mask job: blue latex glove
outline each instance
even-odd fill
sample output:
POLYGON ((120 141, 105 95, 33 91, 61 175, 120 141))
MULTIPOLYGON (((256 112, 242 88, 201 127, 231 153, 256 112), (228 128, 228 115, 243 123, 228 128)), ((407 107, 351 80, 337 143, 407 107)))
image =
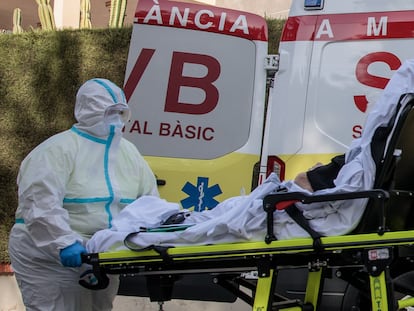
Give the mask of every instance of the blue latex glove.
POLYGON ((75 243, 65 248, 60 251, 60 259, 62 264, 67 267, 80 267, 82 264, 81 258, 81 254, 87 252, 83 245, 79 242, 75 242, 75 243))

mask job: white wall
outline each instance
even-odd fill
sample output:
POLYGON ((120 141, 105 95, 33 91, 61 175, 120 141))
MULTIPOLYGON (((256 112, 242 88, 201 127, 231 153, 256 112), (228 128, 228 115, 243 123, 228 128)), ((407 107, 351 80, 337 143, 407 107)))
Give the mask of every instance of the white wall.
POLYGON ((197 1, 226 8, 245 11, 257 14, 263 16, 275 18, 287 18, 289 10, 291 4, 291 0, 228 0, 199 0, 197 1))
POLYGON ((79 28, 80 12, 80 0, 54 0, 53 9, 54 16, 57 29, 68 28, 79 28))

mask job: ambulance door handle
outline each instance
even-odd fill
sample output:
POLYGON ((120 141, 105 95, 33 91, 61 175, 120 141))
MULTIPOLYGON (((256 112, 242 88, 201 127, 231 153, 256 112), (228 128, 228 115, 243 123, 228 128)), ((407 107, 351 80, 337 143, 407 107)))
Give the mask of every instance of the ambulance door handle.
POLYGON ((156 179, 157 185, 158 186, 162 186, 166 185, 166 180, 156 178, 158 179, 156 179))

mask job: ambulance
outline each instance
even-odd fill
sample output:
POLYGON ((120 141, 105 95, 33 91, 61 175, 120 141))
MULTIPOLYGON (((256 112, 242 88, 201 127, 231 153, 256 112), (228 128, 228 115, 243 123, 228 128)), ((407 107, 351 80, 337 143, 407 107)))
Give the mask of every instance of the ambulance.
MULTIPOLYGON (((124 129, 124 136, 137 145, 156 175, 161 196, 169 201, 178 202, 185 208, 201 211, 211 209, 224 199, 248 193, 272 172, 277 172, 281 179, 292 179, 318 162, 327 163, 335 155, 345 152, 351 141, 362 134, 365 119, 392 75, 405 60, 414 56, 414 0, 292 0, 290 11, 280 38, 279 54, 268 55, 268 32, 265 18, 254 14, 207 5, 161 0, 139 0, 136 10, 126 71, 124 88, 132 113, 132 118, 124 129)), ((326 310, 357 310, 355 293, 346 284, 334 278, 324 298, 326 310)), ((298 275, 285 277, 279 286, 285 288, 287 295, 303 294, 304 274, 300 271, 298 275)))
POLYGON ((161 196, 168 200, 181 203, 182 207, 199 211, 213 208, 219 202, 227 198, 248 193, 272 171, 276 171, 282 179, 291 179, 299 172, 306 170, 318 162, 328 162, 331 157, 346 150, 352 139, 360 136, 366 116, 393 73, 404 60, 413 56, 414 2, 405 0, 349 0, 293 0, 281 37, 278 55, 268 55, 268 32, 265 18, 254 14, 211 6, 163 0, 139 0, 136 10, 125 78, 125 90, 133 116, 124 129, 124 136, 137 145, 156 175, 161 196))

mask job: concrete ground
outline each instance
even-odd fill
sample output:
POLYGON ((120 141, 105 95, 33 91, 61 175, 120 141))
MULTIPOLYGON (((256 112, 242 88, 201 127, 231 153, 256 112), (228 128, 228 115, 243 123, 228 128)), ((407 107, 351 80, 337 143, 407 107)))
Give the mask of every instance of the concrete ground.
MULTIPOLYGON (((223 303, 176 300, 165 302, 161 309, 157 302, 150 302, 148 298, 144 298, 121 296, 117 296, 114 302, 114 306, 113 311, 156 311, 160 310, 171 311, 191 311, 195 310, 200 311, 244 311, 251 310, 251 307, 242 301, 238 300, 234 303, 223 303)), ((13 274, 0 275, 0 311, 24 311, 25 308, 22 302, 21 295, 13 274)))
POLYGON ((174 300, 166 302, 162 305, 162 310, 157 302, 150 302, 148 298, 137 298, 133 297, 117 296, 115 300, 113 311, 118 311, 156 311, 160 310, 171 311, 191 311, 195 310, 200 311, 245 311, 253 309, 242 301, 238 300, 234 303, 222 303, 193 301, 179 300, 174 300))

